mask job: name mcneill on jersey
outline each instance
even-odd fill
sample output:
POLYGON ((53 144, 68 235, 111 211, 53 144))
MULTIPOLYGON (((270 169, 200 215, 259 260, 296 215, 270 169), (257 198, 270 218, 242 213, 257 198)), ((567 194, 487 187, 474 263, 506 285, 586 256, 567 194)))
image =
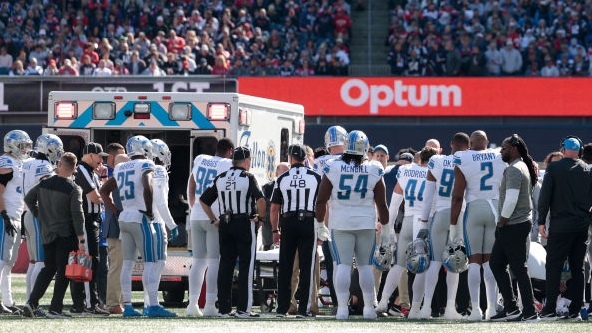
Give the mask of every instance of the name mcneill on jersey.
POLYGON ((368 173, 367 167, 364 165, 357 166, 347 165, 342 165, 341 168, 341 172, 361 173, 368 173))

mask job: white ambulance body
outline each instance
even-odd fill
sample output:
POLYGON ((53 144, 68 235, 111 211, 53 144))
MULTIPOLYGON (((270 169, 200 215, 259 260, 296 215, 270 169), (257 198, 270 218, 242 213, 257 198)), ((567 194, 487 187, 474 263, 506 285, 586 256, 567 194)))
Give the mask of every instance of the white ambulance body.
MULTIPOLYGON (((128 138, 134 135, 143 135, 151 139, 158 138, 167 143, 172 153, 172 164, 170 169, 169 206, 177 224, 181 223, 179 240, 169 243, 169 255, 160 285, 167 301, 182 301, 187 287, 187 277, 191 262, 187 249, 187 234, 183 232, 188 209, 185 199, 188 179, 193 159, 200 154, 214 155, 218 139, 226 137, 232 139, 236 146, 249 146, 252 154, 251 172, 255 174, 261 186, 274 179, 277 163, 288 161, 288 145, 303 142, 304 130, 304 107, 300 105, 235 93, 156 92, 124 92, 52 91, 49 95, 47 128, 42 129, 44 133, 56 134, 62 138, 66 150, 74 153, 80 158, 87 142, 102 143, 104 150, 109 143, 118 142, 125 146, 128 138)), ((140 261, 135 268, 135 281, 140 279, 142 265, 140 261)))

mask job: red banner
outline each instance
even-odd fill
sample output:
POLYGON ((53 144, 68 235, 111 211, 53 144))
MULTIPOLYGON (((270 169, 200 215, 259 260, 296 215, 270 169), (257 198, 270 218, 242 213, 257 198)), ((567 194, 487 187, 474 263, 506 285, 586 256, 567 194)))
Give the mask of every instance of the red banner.
POLYGON ((262 78, 240 77, 239 82, 239 93, 303 104, 307 116, 592 116, 592 78, 568 78, 564 79, 552 78, 410 78, 398 77, 364 78, 347 77, 341 78, 262 78))

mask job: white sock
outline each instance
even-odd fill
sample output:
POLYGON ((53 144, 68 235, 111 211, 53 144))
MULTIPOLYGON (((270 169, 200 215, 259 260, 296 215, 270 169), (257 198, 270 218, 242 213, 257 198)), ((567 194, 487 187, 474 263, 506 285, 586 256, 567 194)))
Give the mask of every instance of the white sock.
POLYGON ((132 272, 135 262, 132 260, 123 260, 121 271, 120 280, 123 301, 127 306, 127 304, 131 305, 132 301, 132 294, 131 287, 132 283, 131 280, 132 272))
POLYGON ((156 303, 150 305, 159 305, 158 296, 158 292, 160 281, 164 267, 165 269, 166 260, 160 260, 155 263, 154 264, 153 271, 150 280, 150 287, 151 292, 156 295, 156 303))
POLYGON ((468 284, 471 301, 472 304, 479 304, 480 294, 481 274, 480 269, 480 265, 475 263, 470 263, 469 265, 468 276, 467 281, 468 279, 468 284))
POLYGON ((2 286, 2 303, 7 306, 11 306, 15 303, 12 297, 11 278, 11 272, 13 265, 10 265, 5 262, 2 268, 2 274, 0 282, 2 286))
POLYGON ((32 283, 33 270, 34 272, 35 267, 35 263, 30 262, 27 269, 26 278, 26 298, 25 303, 28 303, 29 297, 34 285, 34 280, 32 283))
POLYGON ((397 287, 402 275, 405 271, 405 268, 397 264, 392 267, 388 272, 386 280, 384 284, 380 302, 383 303, 388 303, 388 299, 390 298, 394 291, 397 287))
MULTIPOLYGON (((158 290, 154 291, 154 285, 158 286, 158 276, 154 273, 156 270, 157 263, 149 262, 144 262, 144 272, 142 276, 143 285, 148 287, 146 288, 144 293, 145 297, 148 296, 148 306, 154 306, 159 305, 158 300, 158 290)), ((146 307, 146 301, 145 304, 146 307)))
POLYGON ((412 306, 418 305, 417 306, 418 308, 421 304, 425 293, 425 280, 426 274, 424 273, 420 273, 422 274, 416 274, 415 277, 412 287, 413 291, 413 295, 412 306))
POLYGON ((454 307, 457 293, 459 278, 459 274, 448 271, 447 274, 446 278, 447 290, 447 303, 448 305, 451 301, 454 307))
POLYGON ((374 303, 375 295, 374 277, 371 265, 358 265, 359 281, 360 285, 363 295, 364 305, 371 305, 374 303))
POLYGON ((432 261, 425 275, 425 284, 424 304, 429 305, 431 308, 432 301, 439 275, 439 273, 442 263, 437 261, 432 261))
MULTIPOLYGON (((483 263, 484 275, 484 282, 486 289, 486 295, 487 299, 488 307, 490 307, 497 304, 498 295, 497 284, 495 278, 488 262, 483 263)), ((494 308, 495 310, 495 305, 494 308)))
MULTIPOLYGON (((196 258, 194 257, 192 261, 192 266, 189 272, 189 304, 197 304, 201 291, 204 278, 204 274, 207 268, 207 263, 206 259, 196 258)), ((209 283, 206 285, 209 286, 209 283)))
POLYGON ((217 298, 218 289, 217 286, 218 275, 219 265, 219 259, 206 259, 207 265, 207 270, 205 274, 206 286, 206 294, 205 296, 206 304, 214 305, 217 298))
POLYGON ((341 301, 346 299, 346 306, 350 295, 349 290, 350 285, 351 281, 351 265, 340 264, 335 267, 335 276, 334 285, 335 291, 338 301, 338 306, 342 306, 341 301))

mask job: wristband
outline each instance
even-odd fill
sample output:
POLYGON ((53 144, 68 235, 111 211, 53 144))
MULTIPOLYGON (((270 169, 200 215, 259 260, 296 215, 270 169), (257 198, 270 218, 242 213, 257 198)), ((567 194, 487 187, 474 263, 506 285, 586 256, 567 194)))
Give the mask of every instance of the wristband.
POLYGON ((79 239, 79 244, 85 244, 85 239, 81 239, 80 241, 79 239))
POLYGON ((217 222, 219 220, 217 219, 213 219, 212 221, 211 219, 211 224, 213 224, 217 222))
POLYGON ((277 229, 273 230, 272 229, 272 233, 279 233, 279 230, 277 229))

